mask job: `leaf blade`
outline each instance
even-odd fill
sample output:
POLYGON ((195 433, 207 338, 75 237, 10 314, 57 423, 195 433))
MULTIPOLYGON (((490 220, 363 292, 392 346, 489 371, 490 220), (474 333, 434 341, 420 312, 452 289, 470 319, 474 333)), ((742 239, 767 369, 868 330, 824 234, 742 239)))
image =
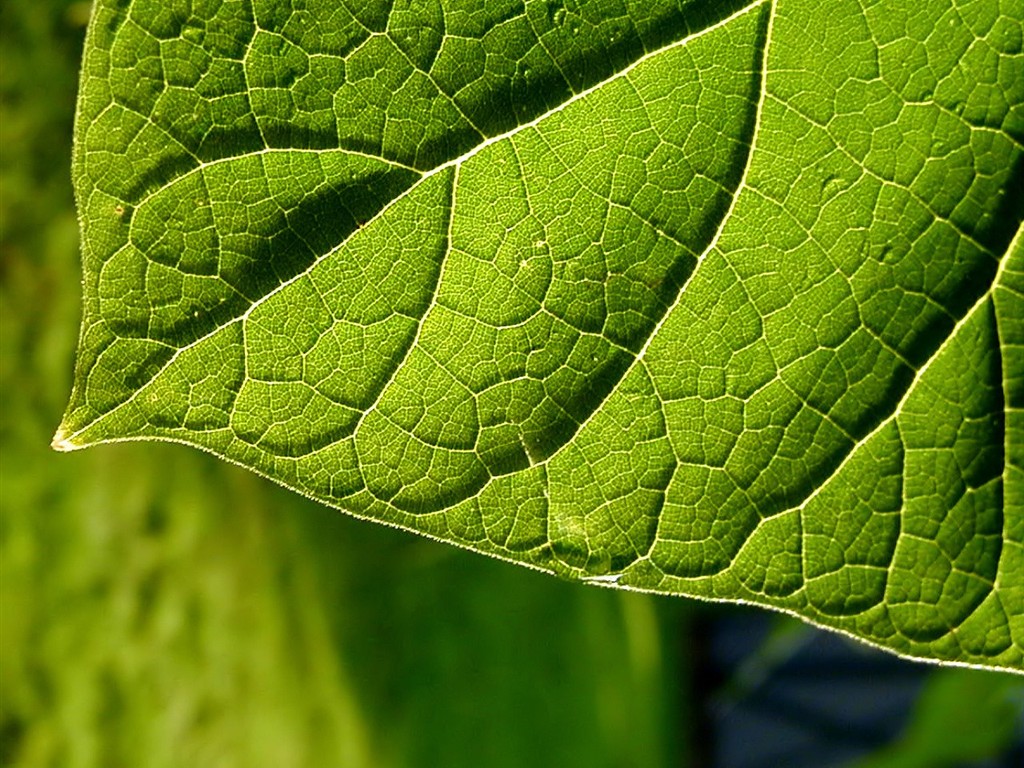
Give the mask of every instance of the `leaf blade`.
POLYGON ((769 604, 905 654, 1017 669, 1021 666, 1019 391, 1019 211, 1014 186, 1021 176, 1018 20, 983 3, 965 12, 931 0, 895 34, 889 20, 900 8, 831 7, 785 0, 677 14, 659 5, 623 12, 536 3, 486 19, 463 16, 457 4, 329 21, 258 6, 252 19, 228 3, 210 18, 152 15, 144 3, 96 12, 83 84, 75 172, 84 225, 86 312, 74 392, 56 445, 151 437, 189 442, 347 511, 553 572, 629 587, 769 604), (987 52, 996 51, 1000 99, 970 84, 992 69, 987 52), (202 120, 217 107, 235 116, 233 139, 202 120), (170 109, 190 99, 199 107, 191 135, 170 109), (478 54, 499 49, 516 52, 514 67, 478 54), (202 66, 230 84, 203 92, 202 66))

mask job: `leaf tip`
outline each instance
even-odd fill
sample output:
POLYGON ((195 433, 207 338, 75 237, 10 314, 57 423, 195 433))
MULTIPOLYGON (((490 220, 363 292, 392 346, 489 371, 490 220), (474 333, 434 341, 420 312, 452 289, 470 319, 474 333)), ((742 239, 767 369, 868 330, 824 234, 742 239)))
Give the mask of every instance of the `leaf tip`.
POLYGON ((68 452, 84 447, 79 443, 74 441, 73 436, 67 435, 64 425, 62 424, 55 433, 51 442, 51 448, 56 451, 61 452, 68 452))

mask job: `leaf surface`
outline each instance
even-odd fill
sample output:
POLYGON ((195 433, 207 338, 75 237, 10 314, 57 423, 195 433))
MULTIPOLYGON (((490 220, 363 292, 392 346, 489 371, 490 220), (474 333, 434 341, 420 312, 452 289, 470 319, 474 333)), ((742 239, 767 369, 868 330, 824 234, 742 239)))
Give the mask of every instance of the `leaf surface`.
POLYGON ((85 308, 74 388, 54 445, 62 450, 121 439, 170 439, 196 445, 342 510, 565 576, 625 587, 771 605, 909 656, 1021 670, 1024 656, 1024 77, 1023 0, 835 2, 583 2, 339 2, 101 0, 94 11, 83 68, 73 170, 83 230, 85 308))

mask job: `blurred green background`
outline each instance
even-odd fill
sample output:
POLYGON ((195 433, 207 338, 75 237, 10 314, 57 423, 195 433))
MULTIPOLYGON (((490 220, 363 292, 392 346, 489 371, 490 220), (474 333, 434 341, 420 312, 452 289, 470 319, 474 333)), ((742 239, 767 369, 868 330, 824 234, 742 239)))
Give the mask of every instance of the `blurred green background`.
POLYGON ((852 694, 829 676, 844 664, 827 658, 812 675, 797 661, 819 642, 858 658, 854 679, 877 679, 874 696, 890 695, 902 715, 882 730, 867 728, 850 751, 865 766, 1011 765, 1020 756, 1024 688, 1017 677, 909 664, 762 612, 620 593, 572 584, 367 523, 312 504, 246 472, 181 446, 125 443, 61 456, 47 447, 67 396, 79 315, 78 233, 68 172, 78 58, 90 5, 66 0, 11 0, 0 6, 0 345, 0 764, 15 766, 602 766, 765 765, 780 734, 802 729, 782 745, 817 766, 844 763, 820 750, 855 717, 852 694), (799 710, 785 714, 775 704, 787 675, 815 685, 838 710, 824 726, 799 710), (753 633, 758 639, 736 659, 722 661, 712 644, 753 633), (758 706, 772 727, 754 729, 758 706))

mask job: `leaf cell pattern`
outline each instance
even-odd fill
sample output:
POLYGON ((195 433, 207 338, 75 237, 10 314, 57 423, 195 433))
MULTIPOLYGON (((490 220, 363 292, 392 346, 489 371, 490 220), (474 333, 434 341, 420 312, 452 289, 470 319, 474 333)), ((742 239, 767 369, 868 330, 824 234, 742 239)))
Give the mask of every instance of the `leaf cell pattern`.
POLYGON ((1024 2, 760 0, 756 2, 573 0, 315 2, 103 0, 93 12, 83 70, 73 170, 83 230, 84 314, 74 388, 54 445, 64 450, 119 439, 169 439, 196 445, 340 509, 564 576, 631 588, 769 605, 909 656, 1022 671, 1024 648, 1024 2))

